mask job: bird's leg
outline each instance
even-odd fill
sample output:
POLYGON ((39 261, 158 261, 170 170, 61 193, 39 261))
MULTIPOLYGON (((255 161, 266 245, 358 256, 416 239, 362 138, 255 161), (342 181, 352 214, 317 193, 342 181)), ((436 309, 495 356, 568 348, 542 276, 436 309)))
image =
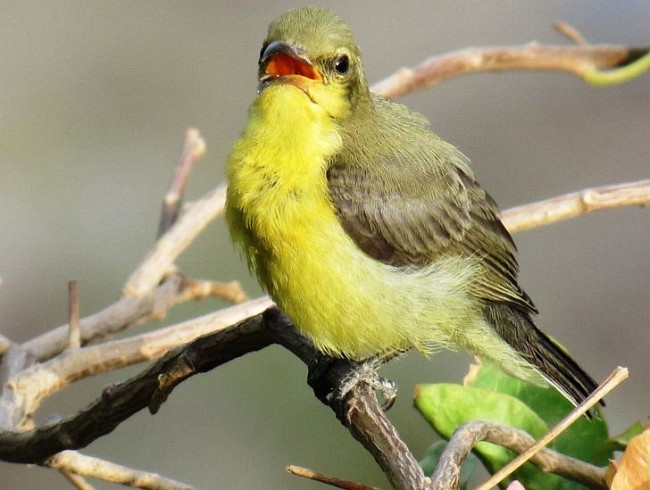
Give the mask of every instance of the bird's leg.
POLYGON ((366 383, 381 394, 384 399, 382 409, 386 411, 390 409, 396 400, 397 388, 396 384, 392 381, 379 376, 377 371, 386 362, 400 355, 400 352, 392 352, 387 354, 382 354, 360 362, 334 358, 323 354, 317 355, 309 364, 308 382, 320 400, 327 404, 332 402, 341 403, 352 389, 360 383, 366 383), (337 378, 338 382, 332 383, 333 378, 337 378))
POLYGON ((387 412, 393 405, 396 399, 397 393, 397 385, 392 381, 378 375, 378 370, 386 361, 396 357, 392 354, 389 356, 381 355, 359 362, 353 363, 353 368, 349 370, 331 394, 331 398, 337 401, 342 401, 351 390, 360 383, 366 383, 381 394, 384 399, 380 407, 387 412))

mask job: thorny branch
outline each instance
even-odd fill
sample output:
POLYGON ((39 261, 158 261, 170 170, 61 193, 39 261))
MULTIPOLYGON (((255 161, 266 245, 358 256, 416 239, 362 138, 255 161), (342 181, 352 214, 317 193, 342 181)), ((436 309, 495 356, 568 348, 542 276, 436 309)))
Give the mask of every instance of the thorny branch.
MULTIPOLYGON (((186 278, 173 266, 176 259, 197 237, 206 226, 222 214, 225 200, 225 184, 192 204, 178 217, 187 179, 206 146, 197 131, 189 130, 178 166, 163 203, 158 241, 124 286, 122 298, 109 307, 80 321, 77 331, 75 315, 71 315, 72 330, 66 324, 20 345, 0 335, 2 393, 0 399, 0 460, 42 464, 61 470, 78 488, 90 488, 79 474, 146 488, 191 488, 156 475, 132 470, 66 450, 83 448, 144 407, 155 413, 177 384, 197 373, 213 369, 230 360, 274 343, 281 344, 308 364, 316 353, 308 340, 302 337, 275 308, 259 314, 273 304, 266 297, 153 332, 121 340, 88 345, 129 327, 164 316, 166 310, 178 303, 216 294, 237 302, 246 298, 236 282, 229 285, 186 278), (159 357, 153 364, 137 376, 106 389, 98 400, 70 418, 33 427, 32 415, 43 399, 80 378, 159 357)), ((590 83, 612 83, 630 78, 647 67, 648 50, 616 46, 589 45, 584 42, 574 47, 528 45, 519 47, 468 49, 428 59, 412 70, 403 69, 375 86, 374 90, 395 98, 468 73, 524 69, 562 71, 577 75, 590 83), (622 74, 603 79, 603 69, 615 69, 622 74)), ((379 406, 371 388, 360 383, 343 402, 331 406, 343 424, 373 455, 396 488, 434 488, 379 406)), ((504 223, 513 232, 609 207, 650 204, 650 181, 592 189, 505 211, 504 223)), ((490 440, 519 451, 531 443, 524 434, 514 434, 514 429, 478 422, 460 430, 457 438, 463 442, 465 456, 474 443, 467 440, 490 440)), ((602 480, 602 471, 545 450, 536 457, 543 468, 599 485, 602 480)), ((342 360, 326 373, 329 384, 334 387, 353 367, 342 360)), ((562 28, 575 39, 582 39, 562 28)))

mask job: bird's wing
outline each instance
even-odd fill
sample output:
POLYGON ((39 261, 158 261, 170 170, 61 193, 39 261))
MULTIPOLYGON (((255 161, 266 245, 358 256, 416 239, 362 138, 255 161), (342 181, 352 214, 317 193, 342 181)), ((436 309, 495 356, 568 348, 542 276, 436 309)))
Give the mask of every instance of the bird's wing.
MULTIPOLYGON (((363 252, 379 261, 395 266, 423 266, 442 256, 458 256, 478 259, 481 269, 470 289, 471 293, 478 298, 509 304, 518 309, 530 313, 538 312, 530 299, 517 283, 518 265, 515 258, 516 247, 498 216, 498 209, 494 201, 477 183, 459 153, 453 150, 448 160, 436 165, 416 164, 394 156, 385 157, 374 166, 348 165, 339 157, 332 162, 327 174, 329 193, 343 228, 363 252)), ((431 155, 439 160, 440 155, 431 155)))

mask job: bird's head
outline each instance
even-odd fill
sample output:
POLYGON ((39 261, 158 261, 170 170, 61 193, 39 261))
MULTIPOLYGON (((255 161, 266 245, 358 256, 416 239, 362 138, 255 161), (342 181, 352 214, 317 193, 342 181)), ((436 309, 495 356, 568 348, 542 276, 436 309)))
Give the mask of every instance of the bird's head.
POLYGON ((349 26, 330 10, 316 7, 307 7, 287 11, 270 24, 267 36, 260 52, 259 67, 259 94, 275 84, 291 84, 303 92, 314 103, 320 106, 332 117, 336 119, 344 118, 353 111, 360 101, 368 96, 368 90, 361 62, 359 49, 349 26))

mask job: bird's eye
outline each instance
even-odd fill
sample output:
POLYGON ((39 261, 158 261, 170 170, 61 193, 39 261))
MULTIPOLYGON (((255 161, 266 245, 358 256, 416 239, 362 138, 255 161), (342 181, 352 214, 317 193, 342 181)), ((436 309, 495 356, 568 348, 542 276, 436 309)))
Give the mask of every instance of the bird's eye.
POLYGON ((347 73, 349 69, 349 56, 344 54, 337 57, 334 63, 334 67, 337 72, 342 75, 347 73))

